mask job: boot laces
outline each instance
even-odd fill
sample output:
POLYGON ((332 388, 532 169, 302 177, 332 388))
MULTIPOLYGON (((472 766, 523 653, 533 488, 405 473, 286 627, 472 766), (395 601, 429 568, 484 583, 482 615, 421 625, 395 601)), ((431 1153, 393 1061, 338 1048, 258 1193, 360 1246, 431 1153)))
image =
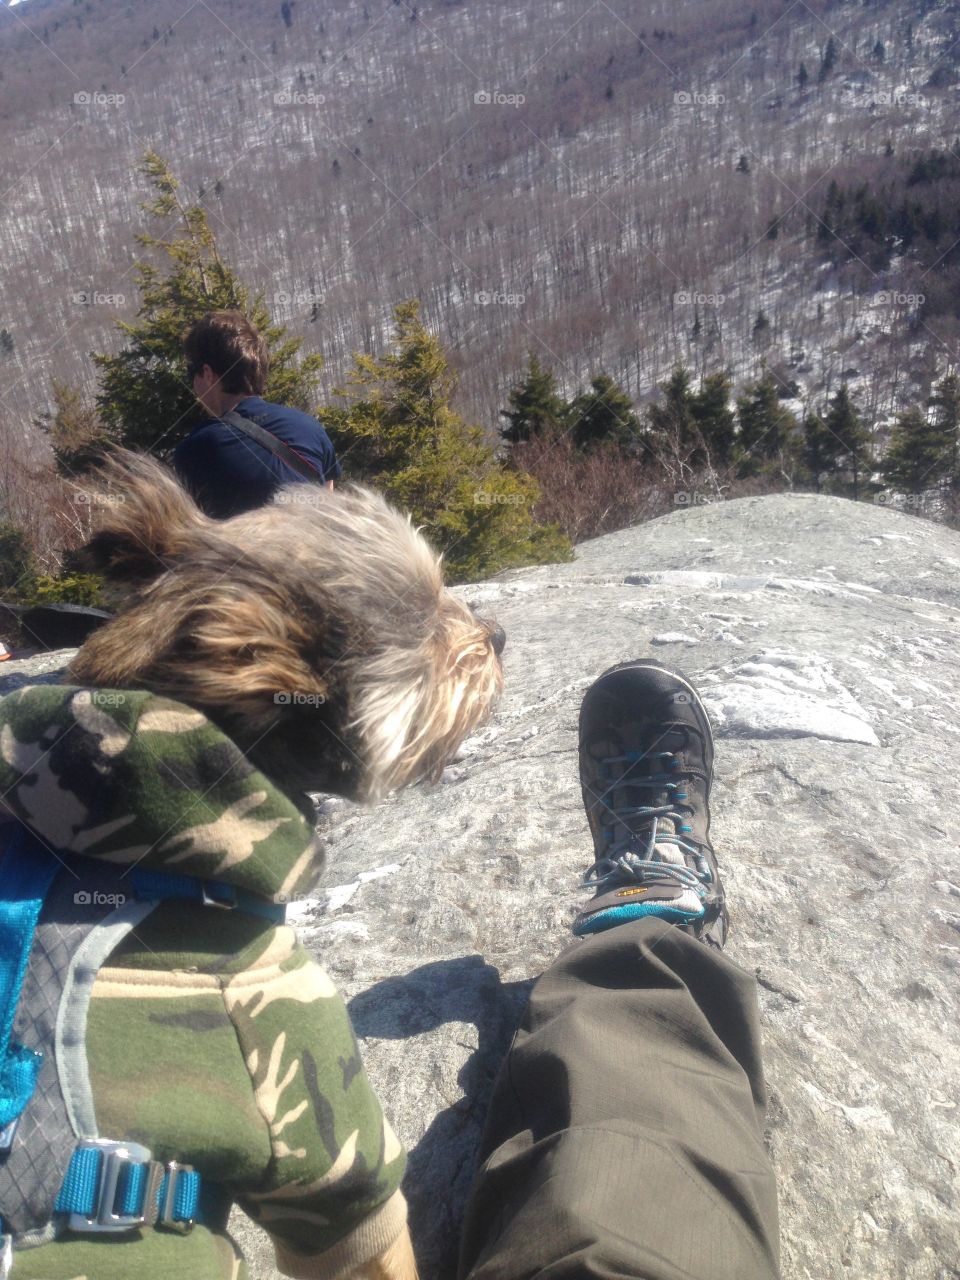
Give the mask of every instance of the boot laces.
POLYGON ((615 826, 603 825, 609 840, 606 851, 585 874, 582 884, 600 892, 626 880, 639 883, 670 878, 701 893, 713 884, 713 876, 708 862, 700 848, 683 837, 693 831, 687 820, 689 813, 677 807, 676 801, 686 800, 687 794, 677 775, 683 764, 675 753, 667 751, 645 753, 635 751, 616 756, 603 758, 599 761, 602 775, 608 772, 613 779, 597 801, 619 826, 626 827, 626 834, 614 839, 615 826), (645 805, 615 806, 606 799, 614 789, 623 786, 642 788, 658 793, 650 798, 663 802, 645 805), (659 772, 627 777, 633 766, 644 760, 659 761, 659 772))

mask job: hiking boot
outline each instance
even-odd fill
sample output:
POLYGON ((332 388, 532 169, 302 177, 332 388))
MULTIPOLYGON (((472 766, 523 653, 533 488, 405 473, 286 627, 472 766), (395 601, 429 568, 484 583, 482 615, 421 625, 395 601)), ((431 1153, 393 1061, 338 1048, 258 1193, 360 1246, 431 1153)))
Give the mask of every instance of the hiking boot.
POLYGON ((668 921, 712 946, 723 947, 729 923, 716 857, 709 838, 709 799, 713 762, 713 739, 708 719, 699 695, 687 679, 652 659, 640 659, 610 668, 588 688, 582 702, 579 723, 579 760, 582 791, 597 858, 582 882, 597 894, 575 919, 572 931, 580 937, 627 921, 653 915, 668 921))

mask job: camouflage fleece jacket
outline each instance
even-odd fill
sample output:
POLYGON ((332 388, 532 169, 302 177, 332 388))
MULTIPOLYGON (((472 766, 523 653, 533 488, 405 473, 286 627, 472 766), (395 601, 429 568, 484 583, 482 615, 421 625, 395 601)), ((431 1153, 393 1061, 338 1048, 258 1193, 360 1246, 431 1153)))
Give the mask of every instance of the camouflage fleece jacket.
MULTIPOLYGON (((184 1236, 157 1230, 110 1237, 72 1237, 14 1253, 13 1280, 156 1280, 182 1276, 195 1280, 238 1280, 246 1270, 224 1227, 231 1203, 236 1201, 272 1236, 279 1270, 292 1277, 339 1277, 391 1245, 407 1218, 400 1186, 404 1156, 365 1075, 345 1007, 326 974, 299 945, 291 928, 248 915, 181 901, 164 901, 126 938, 98 973, 90 1003, 86 1043, 99 1136, 142 1142, 162 1161, 175 1159, 198 1168, 204 1181, 203 1223, 184 1236)), ((69 862, 69 854, 229 883, 270 900, 289 898, 308 890, 322 865, 308 798, 288 798, 202 713, 147 692, 114 692, 48 685, 27 687, 0 699, 0 828, 12 814, 69 862)))

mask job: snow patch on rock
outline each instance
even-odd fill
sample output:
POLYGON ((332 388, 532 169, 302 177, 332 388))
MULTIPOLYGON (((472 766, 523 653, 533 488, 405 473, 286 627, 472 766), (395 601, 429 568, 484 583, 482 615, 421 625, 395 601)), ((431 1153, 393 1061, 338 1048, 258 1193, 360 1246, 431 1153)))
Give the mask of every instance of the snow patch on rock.
POLYGON ((720 674, 701 677, 702 697, 719 735, 745 738, 812 737, 878 746, 879 740, 863 709, 853 696, 833 675, 828 663, 816 655, 798 655, 780 650, 765 650, 743 663, 722 669, 720 674))
POLYGON ((379 866, 372 869, 360 872, 352 882, 345 884, 327 887, 325 891, 326 895, 326 910, 327 914, 340 910, 350 902, 363 884, 394 874, 400 870, 402 863, 391 863, 379 866))

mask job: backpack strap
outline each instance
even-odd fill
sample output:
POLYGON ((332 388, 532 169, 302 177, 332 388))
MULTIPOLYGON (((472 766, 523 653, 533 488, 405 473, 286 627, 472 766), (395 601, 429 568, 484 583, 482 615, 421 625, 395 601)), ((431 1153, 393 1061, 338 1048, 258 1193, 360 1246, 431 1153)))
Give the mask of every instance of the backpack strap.
POLYGON ((34 1092, 43 1054, 11 1040, 14 1018, 18 1008, 37 922, 44 900, 59 867, 53 855, 45 849, 27 850, 20 827, 2 861, 3 897, 0 901, 0 1152, 9 1152, 21 1116, 34 1092))
MULTIPOLYGON (((0 1118, 0 1280, 11 1270, 14 1248, 27 1249, 56 1240, 64 1229, 85 1235, 157 1227, 187 1232, 200 1214, 201 1175, 174 1160, 161 1165, 142 1144, 99 1137, 86 1053, 87 1012, 97 973, 125 936, 166 897, 195 896, 163 884, 143 884, 134 898, 120 868, 83 859, 68 859, 87 870, 81 883, 71 865, 50 850, 20 822, 0 823, 0 1118)), ((207 902, 229 899, 233 886, 195 882, 207 902)), ((275 921, 284 908, 264 901, 265 914, 275 921)), ((223 903, 246 911, 257 904, 244 898, 223 903)))
POLYGON ((198 1216, 202 1177, 190 1166, 171 1161, 161 1165, 142 1144, 99 1137, 87 1061, 85 1038, 90 997, 99 970, 126 935, 164 899, 183 899, 260 916, 277 925, 283 922, 285 907, 224 883, 136 869, 128 880, 123 868, 49 851, 22 823, 0 823, 0 1212, 0 1280, 10 1271, 13 1243, 20 1250, 49 1243, 65 1229, 85 1235, 157 1226, 186 1232, 198 1216), (97 893, 77 892, 76 866, 84 865, 83 885, 96 885, 97 893))
POLYGON ((16 1098, 11 1088, 4 1090, 5 1145, 0 1151, 0 1211, 2 1215, 0 1268, 9 1243, 25 1249, 55 1239, 65 1220, 54 1216, 56 1195, 71 1165, 78 1144, 98 1138, 85 1049, 86 1022, 90 996, 100 966, 128 932, 153 910, 156 902, 139 902, 128 895, 119 868, 85 861, 97 895, 77 892, 78 879, 61 859, 20 823, 0 826, 0 946, 5 960, 5 1063, 28 1062, 31 1078, 22 1081, 16 1098))
POLYGON ((262 426, 258 420, 241 414, 236 410, 232 410, 220 416, 220 421, 240 431, 261 445, 283 461, 288 467, 305 480, 320 484, 325 484, 324 476, 317 469, 277 436, 262 426))

